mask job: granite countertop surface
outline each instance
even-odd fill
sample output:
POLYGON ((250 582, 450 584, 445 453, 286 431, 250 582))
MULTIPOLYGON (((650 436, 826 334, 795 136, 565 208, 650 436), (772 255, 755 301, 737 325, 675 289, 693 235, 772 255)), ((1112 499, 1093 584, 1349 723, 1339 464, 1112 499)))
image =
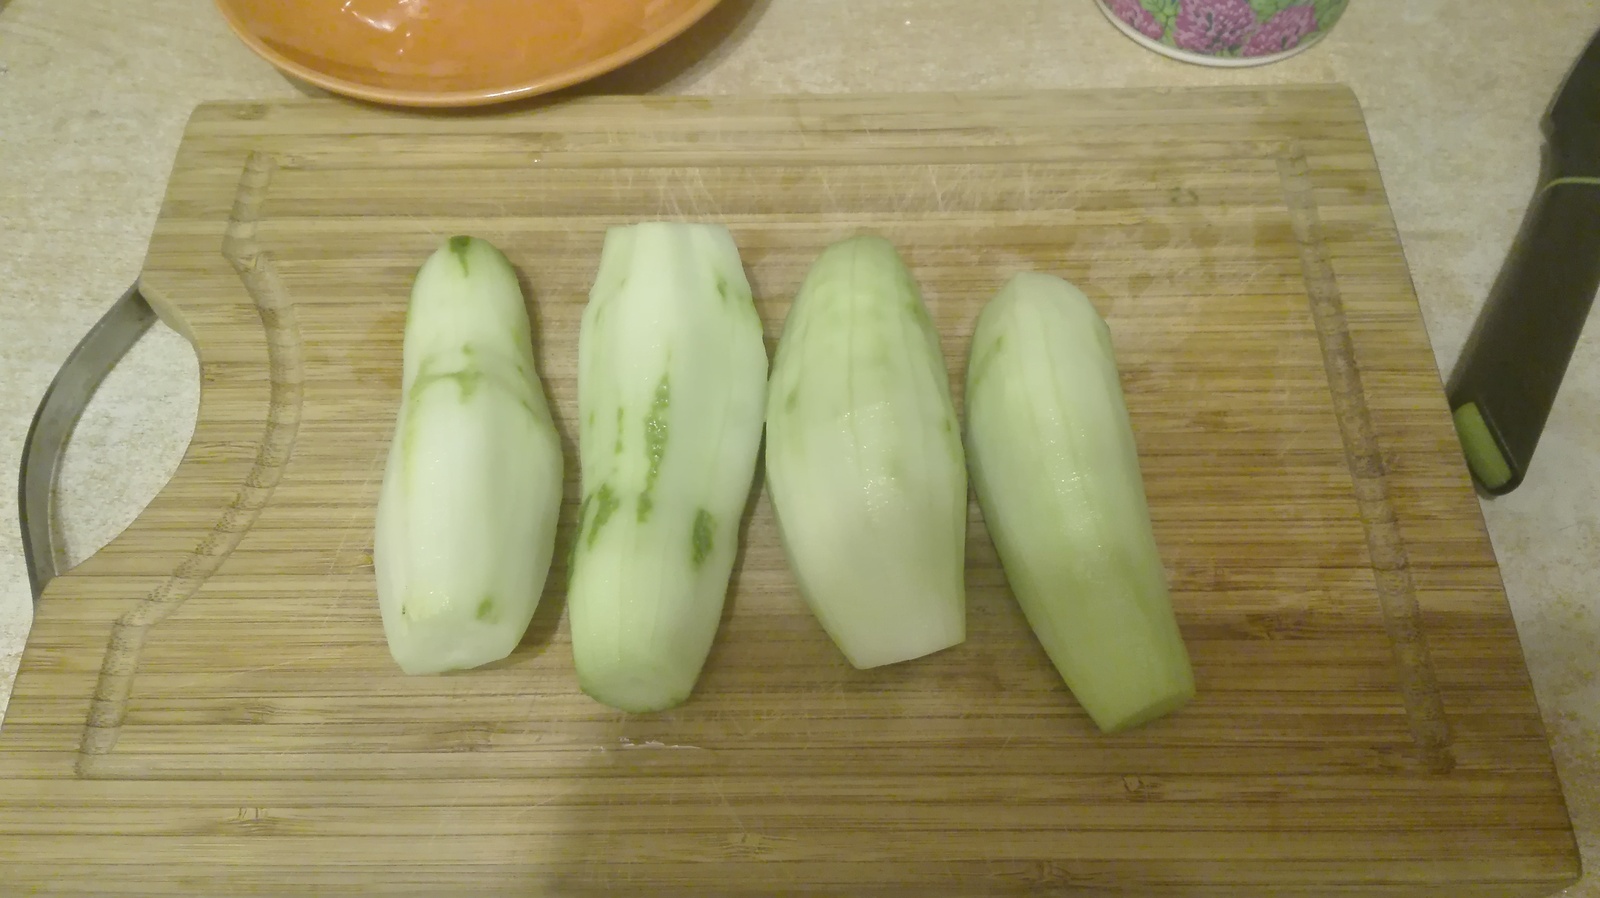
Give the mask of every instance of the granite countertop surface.
MULTIPOLYGON (((1545 0, 1536 4, 1456 0, 1356 0, 1331 35, 1304 54, 1269 66, 1224 71, 1175 62, 1143 49, 1112 28, 1090 0, 728 0, 701 25, 655 54, 579 90, 634 93, 836 92, 992 88, 1215 85, 1344 82, 1362 103, 1440 369, 1452 366, 1532 193, 1538 158, 1538 119, 1578 52, 1600 25, 1600 5, 1591 0, 1545 0)), ((288 81, 232 37, 210 0, 0 0, 0 417, 0 472, 13 484, 30 416, 56 370, 81 336, 137 275, 186 117, 201 100, 291 97, 317 92, 288 81)), ((1600 871, 1600 327, 1584 333, 1527 482, 1511 496, 1481 503, 1503 573, 1588 869, 1600 871)), ((198 363, 185 340, 158 324, 108 378, 86 414, 64 458, 56 525, 71 563, 89 556, 129 524, 176 468, 192 430, 198 403, 198 363)), ((9 499, 0 503, 0 710, 8 696, 32 616, 15 506, 9 499)), ((1591 872, 1569 896, 1600 896, 1600 873, 1591 872)))

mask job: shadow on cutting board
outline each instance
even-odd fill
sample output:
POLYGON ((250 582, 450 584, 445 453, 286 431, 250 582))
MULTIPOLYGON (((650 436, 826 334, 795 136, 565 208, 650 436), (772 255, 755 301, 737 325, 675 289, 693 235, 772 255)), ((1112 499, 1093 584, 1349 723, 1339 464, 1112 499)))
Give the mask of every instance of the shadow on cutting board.
POLYGON ((556 396, 551 392, 552 373, 549 367, 544 338, 545 331, 544 310, 538 287, 520 266, 514 266, 529 318, 536 373, 546 396, 560 443, 564 467, 562 507, 559 517, 555 548, 546 582, 546 595, 541 599, 530 624, 512 657, 525 653, 542 654, 550 644, 565 612, 569 554, 574 540, 581 500, 576 468, 580 456, 575 432, 566 415, 562 414, 556 396))
POLYGON ((716 65, 747 39, 749 34, 765 13, 772 0, 723 0, 701 20, 681 35, 656 50, 618 69, 566 90, 552 94, 549 99, 556 100, 575 95, 678 93, 674 88, 674 82, 716 65))

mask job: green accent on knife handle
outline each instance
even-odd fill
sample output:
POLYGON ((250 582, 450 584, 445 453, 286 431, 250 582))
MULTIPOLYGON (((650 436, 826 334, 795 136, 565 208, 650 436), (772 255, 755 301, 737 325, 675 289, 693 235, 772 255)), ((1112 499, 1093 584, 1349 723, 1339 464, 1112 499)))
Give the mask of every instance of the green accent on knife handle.
MULTIPOLYGON (((1498 278, 1469 337, 1447 387, 1448 401, 1460 427, 1460 411, 1472 405, 1480 461, 1484 460, 1481 438, 1488 437, 1510 476, 1485 477, 1472 462, 1474 447, 1463 437, 1463 448, 1482 488, 1494 496, 1515 490, 1526 474, 1600 284, 1600 178, 1563 175, 1557 155, 1546 150, 1544 174, 1498 278)), ((1484 472, 1494 474, 1497 469, 1491 464, 1484 472)))
POLYGON ((1600 177, 1574 176, 1558 177, 1542 185, 1541 192, 1546 192, 1553 188, 1562 186, 1575 185, 1600 186, 1600 177))
POLYGON ((1470 402, 1454 410, 1453 417, 1457 433, 1465 453, 1471 472, 1485 488, 1492 491, 1505 487, 1513 477, 1512 470, 1500 450, 1498 442, 1484 420, 1475 403, 1470 402))

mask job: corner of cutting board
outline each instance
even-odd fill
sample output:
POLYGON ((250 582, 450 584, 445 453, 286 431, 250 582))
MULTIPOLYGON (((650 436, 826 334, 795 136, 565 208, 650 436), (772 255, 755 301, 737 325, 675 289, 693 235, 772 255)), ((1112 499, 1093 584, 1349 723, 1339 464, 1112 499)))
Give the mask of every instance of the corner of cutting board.
POLYGON ((1362 121, 1365 128, 1365 112, 1359 97, 1352 85, 1343 81, 1332 81, 1323 85, 1324 90, 1352 109, 1362 121))

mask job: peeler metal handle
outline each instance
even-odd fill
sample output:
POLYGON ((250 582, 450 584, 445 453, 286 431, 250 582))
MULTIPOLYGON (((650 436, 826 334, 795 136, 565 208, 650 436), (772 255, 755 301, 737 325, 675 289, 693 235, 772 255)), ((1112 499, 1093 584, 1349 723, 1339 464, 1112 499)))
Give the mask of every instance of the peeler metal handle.
POLYGON ((62 555, 56 543, 54 527, 54 490, 64 449, 87 404, 108 373, 150 327, 157 317, 135 283, 110 307, 71 352, 43 396, 26 435, 20 465, 18 502, 22 545, 33 598, 36 604, 48 583, 60 572, 62 555))

